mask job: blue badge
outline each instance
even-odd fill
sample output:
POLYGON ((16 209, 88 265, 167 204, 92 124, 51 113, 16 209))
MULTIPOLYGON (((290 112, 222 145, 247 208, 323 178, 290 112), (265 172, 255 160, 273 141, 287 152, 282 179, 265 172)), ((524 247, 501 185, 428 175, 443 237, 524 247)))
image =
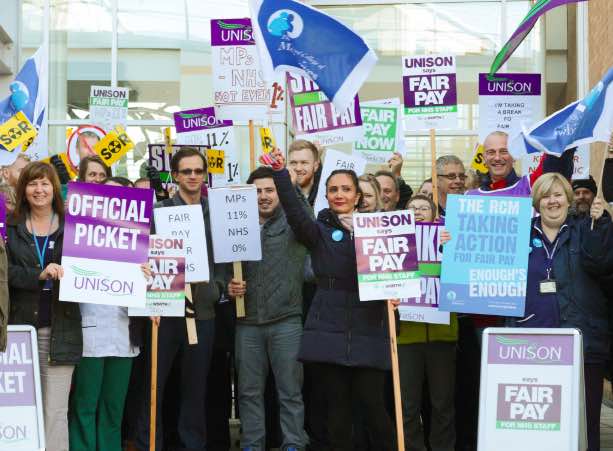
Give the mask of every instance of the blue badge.
POLYGON ((332 239, 336 242, 340 242, 343 238, 343 232, 340 230, 337 229, 332 232, 332 239))
POLYGON ((534 247, 539 248, 543 247, 543 243, 541 239, 537 238, 534 238, 532 242, 533 246, 534 247))

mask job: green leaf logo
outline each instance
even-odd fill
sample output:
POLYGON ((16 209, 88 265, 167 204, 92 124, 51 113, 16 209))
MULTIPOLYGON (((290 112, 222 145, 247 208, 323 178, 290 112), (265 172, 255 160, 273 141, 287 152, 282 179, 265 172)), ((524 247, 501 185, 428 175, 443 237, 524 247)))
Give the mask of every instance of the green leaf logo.
POLYGON ((232 24, 224 22, 221 20, 218 21, 218 26, 223 29, 229 30, 242 29, 246 27, 245 25, 241 24, 232 24))

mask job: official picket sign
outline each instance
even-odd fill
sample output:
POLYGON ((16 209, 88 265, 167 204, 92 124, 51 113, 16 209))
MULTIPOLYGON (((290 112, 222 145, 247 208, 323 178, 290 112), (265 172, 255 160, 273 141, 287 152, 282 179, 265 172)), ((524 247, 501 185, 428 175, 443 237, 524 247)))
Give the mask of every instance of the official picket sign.
POLYGON ((508 316, 523 316, 525 305, 527 274, 532 207, 530 198, 489 196, 449 195, 445 220, 452 239, 445 246, 445 258, 442 263, 441 282, 441 295, 439 299, 439 308, 444 311, 508 316))
POLYGON ((265 81, 262 77, 250 18, 239 18, 237 19, 211 19, 211 43, 213 92, 216 116, 222 119, 241 120, 260 120, 267 119, 284 123, 285 111, 284 76, 278 75, 270 82, 265 81))
POLYGON ((397 98, 362 103, 360 106, 363 125, 363 134, 361 138, 353 142, 353 151, 361 153, 369 163, 382 164, 386 163, 392 156, 393 152, 402 152, 404 148, 403 134, 401 117, 400 100, 397 98))
POLYGON ((37 134, 36 129, 23 112, 19 111, 7 121, 0 125, 0 143, 6 150, 11 151, 22 145, 31 143, 36 138, 37 134))
POLYGON ((531 125, 542 118, 541 74, 496 73, 496 80, 488 80, 486 73, 479 73, 479 142, 483 143, 486 136, 493 131, 503 131, 509 135, 509 142, 520 132, 522 125, 531 125))
POLYGON ((586 449, 582 340, 580 332, 575 329, 489 328, 484 331, 481 364, 478 451, 540 451, 545 450, 568 451, 581 451, 586 449))
POLYGON ((214 238, 213 242, 214 262, 219 263, 226 263, 242 261, 258 261, 262 259, 261 241, 258 208, 257 191, 255 185, 244 185, 224 188, 217 188, 208 190, 208 197, 211 214, 211 231, 214 238))
POLYGON ((229 120, 222 120, 216 117, 214 107, 210 107, 183 111, 174 113, 174 120, 176 131, 176 144, 203 146, 210 149, 224 150, 225 169, 223 174, 213 174, 210 180, 209 187, 220 187, 240 183, 240 173, 233 122, 229 120))
POLYGON ((32 326, 20 325, 8 325, 7 350, 0 354, 0 450, 5 451, 45 450, 45 435, 43 417, 43 409, 36 330, 32 326))
POLYGON ((146 308, 128 308, 128 316, 159 316, 180 317, 185 315, 185 258, 184 239, 151 234, 149 244, 149 263, 153 274, 147 281, 146 308))
POLYGON ((149 237, 154 190, 76 182, 71 182, 68 186, 63 248, 61 264, 64 269, 64 276, 60 284, 60 300, 69 302, 90 303, 131 307, 144 307, 146 294, 146 280, 140 267, 148 259, 149 237))
POLYGON ((400 211, 354 214, 353 221, 360 301, 388 299, 413 298, 420 296, 420 282, 418 270, 414 215, 411 210, 400 211))
POLYGON ((106 130, 110 130, 119 125, 125 128, 127 125, 127 120, 129 101, 129 88, 102 86, 91 86, 90 91, 89 104, 90 120, 91 124, 98 126, 106 130))
POLYGON ((99 141, 94 145, 93 149, 100 157, 107 166, 110 167, 129 151, 134 148, 134 144, 125 131, 122 126, 116 126, 116 128, 110 131, 99 141))
POLYGON ((177 185, 172 180, 170 164, 171 157, 184 147, 192 147, 197 149, 202 155, 207 155, 207 146, 179 145, 172 145, 171 149, 171 153, 167 152, 164 144, 148 144, 148 162, 149 166, 153 167, 159 172, 163 187, 167 190, 172 187, 176 189, 177 185))
POLYGON ((200 204, 158 208, 154 209, 155 227, 157 235, 183 239, 185 254, 185 283, 200 282, 208 282, 210 278, 209 260, 202 208, 200 204))
POLYGON ((339 169, 348 169, 352 170, 357 174, 363 174, 366 168, 367 160, 356 154, 348 154, 332 149, 325 150, 325 157, 323 161, 323 165, 314 206, 315 217, 323 209, 328 207, 328 203, 325 196, 326 194, 325 182, 333 171, 339 169))
POLYGON ((357 95, 345 110, 339 111, 314 81, 304 76, 292 74, 287 72, 287 84, 294 131, 297 139, 304 139, 312 141, 317 141, 323 146, 355 141, 362 137, 362 121, 359 100, 357 95))
POLYGON ((403 69, 403 86, 405 123, 408 130, 433 129, 452 129, 457 127, 457 97, 456 74, 456 56, 447 54, 438 54, 436 55, 412 56, 403 57, 402 61, 403 69))
POLYGON ((440 291, 440 279, 442 256, 442 252, 440 240, 441 232, 444 228, 444 223, 416 223, 415 228, 416 246, 421 296, 401 299, 399 310, 401 321, 409 321, 439 324, 450 324, 450 313, 439 310, 438 302, 440 291))

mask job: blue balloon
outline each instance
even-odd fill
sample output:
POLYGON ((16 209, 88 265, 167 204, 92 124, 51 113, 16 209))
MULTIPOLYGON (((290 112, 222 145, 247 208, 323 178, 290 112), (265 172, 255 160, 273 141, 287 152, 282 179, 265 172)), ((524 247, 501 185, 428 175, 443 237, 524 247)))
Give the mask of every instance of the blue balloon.
POLYGON ((16 111, 21 111, 28 104, 29 98, 29 93, 27 88, 22 82, 16 81, 11 83, 9 87, 11 94, 10 98, 11 100, 11 104, 16 111))

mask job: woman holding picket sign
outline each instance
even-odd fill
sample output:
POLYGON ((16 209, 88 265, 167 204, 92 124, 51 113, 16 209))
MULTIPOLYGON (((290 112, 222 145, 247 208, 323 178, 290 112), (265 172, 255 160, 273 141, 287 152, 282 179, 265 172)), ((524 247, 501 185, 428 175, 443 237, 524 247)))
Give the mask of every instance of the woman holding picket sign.
POLYGON ((82 351, 81 320, 78 303, 59 302, 59 281, 63 274, 61 263, 64 222, 64 205, 60 192, 60 183, 55 169, 48 164, 41 162, 31 162, 22 170, 16 188, 16 204, 14 215, 7 220, 8 276, 11 302, 9 324, 29 324, 37 329, 39 358, 43 400, 46 448, 50 450, 65 451, 69 450, 67 417, 69 393, 74 365, 80 361, 82 351))
POLYGON ((273 166, 275 184, 289 223, 296 236, 310 251, 317 282, 317 290, 305 324, 299 359, 316 364, 317 383, 313 389, 323 390, 328 401, 329 437, 331 448, 337 450, 353 450, 352 437, 352 408, 356 403, 362 405, 367 417, 368 428, 373 434, 373 441, 380 450, 393 450, 395 441, 392 423, 384 404, 384 384, 386 373, 391 367, 389 335, 385 302, 380 301, 360 302, 358 294, 357 273, 352 216, 357 209, 361 196, 357 175, 351 170, 335 170, 326 181, 326 197, 330 206, 320 212, 316 221, 312 219, 300 203, 285 166, 285 158, 276 148, 272 153, 261 157, 261 162, 273 166))

